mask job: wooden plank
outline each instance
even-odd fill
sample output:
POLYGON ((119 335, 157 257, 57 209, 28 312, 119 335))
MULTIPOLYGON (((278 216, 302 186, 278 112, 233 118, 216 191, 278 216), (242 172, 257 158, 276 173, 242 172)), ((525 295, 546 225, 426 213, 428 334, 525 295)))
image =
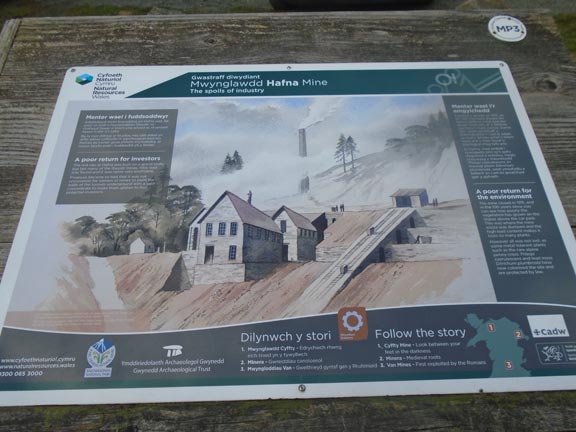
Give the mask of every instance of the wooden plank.
POLYGON ((575 217, 576 211, 576 190, 574 186, 576 183, 576 172, 573 170, 552 170, 552 176, 559 193, 560 197, 573 229, 576 229, 575 217))
POLYGON ((0 101, 0 167, 19 166, 35 167, 52 113, 54 102, 49 103, 43 102, 7 101, 0 101))
MULTIPOLYGON (((572 116, 576 109, 576 99, 572 96, 559 94, 555 91, 544 91, 536 93, 522 93, 522 98, 548 164, 551 170, 560 169, 573 169, 576 158, 576 147, 574 143, 576 128, 576 117, 572 116)), ((576 79, 576 73, 572 72, 573 76, 570 78, 576 79)), ((558 85, 564 85, 558 81, 558 85)))
POLYGON ((572 392, 545 393, 407 397, 399 398, 372 398, 290 401, 255 401, 228 403, 199 403, 58 407, 17 407, 0 409, 0 431, 56 430, 65 432, 107 430, 134 431, 227 431, 242 432, 265 431, 313 431, 330 432, 353 431, 363 432, 398 431, 490 431, 573 430, 576 426, 576 393, 572 392))
POLYGON ((11 244, 9 243, 0 243, 0 279, 3 274, 3 273, 6 263, 11 246, 11 244))
POLYGON ((0 170, 0 243, 11 242, 13 238, 24 203, 33 172, 33 166, 27 167, 19 167, 10 166, 4 167, 0 170))
POLYGON ((0 73, 1 73, 14 39, 20 23, 19 18, 14 20, 9 20, 5 22, 0 35, 0 73))
POLYGON ((537 91, 539 81, 534 79, 534 74, 553 73, 566 84, 556 92, 560 94, 574 94, 576 87, 561 65, 569 62, 569 56, 554 30, 552 19, 532 14, 520 15, 530 30, 530 37, 521 44, 509 44, 495 40, 487 31, 487 23, 492 14, 423 11, 419 12, 392 12, 309 14, 274 14, 207 16, 83 18, 48 18, 23 20, 0 84, 0 97, 14 99, 18 96, 27 100, 49 100, 55 97, 65 70, 74 65, 213 64, 397 61, 467 60, 502 59, 512 65, 522 91, 537 91), (40 78, 43 85, 37 86, 40 78))

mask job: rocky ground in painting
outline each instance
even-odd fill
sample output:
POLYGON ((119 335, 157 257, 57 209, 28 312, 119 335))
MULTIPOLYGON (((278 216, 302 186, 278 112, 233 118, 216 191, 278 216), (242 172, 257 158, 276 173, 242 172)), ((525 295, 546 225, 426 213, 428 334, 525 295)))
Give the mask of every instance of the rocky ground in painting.
MULTIPOLYGON (((42 304, 37 312, 9 312, 7 325, 54 330, 111 331, 138 331, 188 329, 263 321, 302 315, 291 308, 302 296, 306 288, 330 266, 329 262, 286 263, 263 280, 190 286, 181 255, 173 252, 102 258, 71 256, 69 269, 59 282, 58 287, 42 304)), ((340 292, 326 302, 327 306, 315 313, 335 312, 343 306, 363 306, 369 308, 448 303, 495 301, 479 240, 470 206, 465 200, 441 204, 438 208, 419 209, 427 227, 415 229, 432 235, 432 244, 405 244, 392 246, 394 261, 369 265, 340 292)), ((351 220, 359 235, 364 235, 374 218, 373 212, 365 212, 361 217, 353 217, 357 212, 350 212, 329 227, 324 245, 346 247, 351 241, 351 220)))

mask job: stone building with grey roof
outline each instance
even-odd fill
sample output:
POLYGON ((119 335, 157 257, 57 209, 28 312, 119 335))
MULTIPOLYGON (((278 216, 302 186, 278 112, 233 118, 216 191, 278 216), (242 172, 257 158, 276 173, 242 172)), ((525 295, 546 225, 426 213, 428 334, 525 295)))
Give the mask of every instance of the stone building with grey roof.
POLYGON ((283 261, 313 261, 316 257, 316 246, 318 242, 318 233, 316 227, 304 216, 285 206, 283 206, 275 212, 272 218, 280 229, 283 235, 283 261))
POLYGON ((191 223, 189 233, 188 251, 183 254, 193 284, 202 284, 246 281, 262 278, 282 263, 283 235, 280 229, 271 217, 231 192, 226 191, 206 210, 201 212, 191 223))

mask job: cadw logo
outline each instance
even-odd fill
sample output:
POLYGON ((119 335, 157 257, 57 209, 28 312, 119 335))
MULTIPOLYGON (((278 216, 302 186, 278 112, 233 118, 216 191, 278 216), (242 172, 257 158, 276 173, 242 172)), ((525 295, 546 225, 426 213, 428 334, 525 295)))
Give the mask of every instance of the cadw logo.
POLYGON ((570 336, 563 315, 559 314, 552 315, 528 315, 527 317, 531 330, 533 338, 568 337, 570 336))

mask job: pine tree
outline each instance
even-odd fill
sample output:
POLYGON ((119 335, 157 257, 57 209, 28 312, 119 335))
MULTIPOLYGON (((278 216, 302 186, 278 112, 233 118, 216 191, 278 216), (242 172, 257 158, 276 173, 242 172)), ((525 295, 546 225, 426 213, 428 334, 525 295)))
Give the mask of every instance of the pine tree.
POLYGON ((236 149, 232 157, 232 160, 234 167, 235 170, 241 170, 243 167, 243 159, 242 157, 236 149))
POLYGON ((225 160, 221 169, 221 174, 228 174, 234 172, 232 171, 241 170, 243 167, 244 162, 242 157, 236 149, 231 157, 229 153, 226 155, 225 160))
POLYGON ((346 172, 346 156, 347 152, 346 139, 344 135, 342 134, 341 133, 337 143, 336 150, 336 151, 334 155, 335 159, 339 162, 342 162, 344 172, 346 172))
POLYGON ((223 174, 227 174, 233 171, 234 169, 233 164, 233 160, 230 155, 229 153, 228 153, 225 158, 225 160, 223 165, 221 169, 221 173, 223 174))
POLYGON ((351 160, 352 170, 356 169, 355 168, 355 163, 354 165, 355 158, 355 154, 357 154, 358 153, 357 146, 356 142, 354 140, 350 135, 346 140, 346 151, 350 156, 351 160))

